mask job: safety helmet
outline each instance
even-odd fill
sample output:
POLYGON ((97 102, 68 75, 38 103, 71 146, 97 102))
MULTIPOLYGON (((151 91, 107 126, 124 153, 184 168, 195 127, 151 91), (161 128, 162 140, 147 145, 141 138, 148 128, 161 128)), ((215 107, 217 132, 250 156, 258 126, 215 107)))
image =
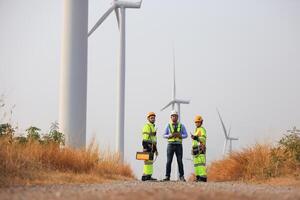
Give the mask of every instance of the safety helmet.
POLYGON ((153 112, 149 112, 147 115, 147 119, 148 118, 151 116, 155 116, 157 115, 153 112))
POLYGON ((170 116, 175 115, 179 116, 178 115, 178 112, 176 110, 172 110, 170 116))
POLYGON ((203 120, 203 118, 199 115, 196 116, 194 121, 197 122, 202 122, 203 120))

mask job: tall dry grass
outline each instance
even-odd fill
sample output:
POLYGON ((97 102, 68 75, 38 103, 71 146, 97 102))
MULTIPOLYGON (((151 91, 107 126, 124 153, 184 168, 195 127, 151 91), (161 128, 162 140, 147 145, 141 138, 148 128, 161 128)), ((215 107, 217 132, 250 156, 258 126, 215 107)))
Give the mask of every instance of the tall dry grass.
POLYGON ((9 139, 5 138, 0 138, 0 186, 19 184, 42 183, 59 183, 82 182, 101 182, 106 180, 123 179, 131 179, 134 177, 131 169, 129 165, 120 163, 118 154, 104 153, 100 153, 96 145, 92 144, 85 150, 80 150, 68 148, 61 148, 56 143, 42 144, 36 141, 32 141, 22 144, 17 142, 13 142, 9 139))
MULTIPOLYGON (((300 178, 300 163, 294 153, 295 153, 291 148, 281 145, 275 146, 275 147, 269 144, 257 144, 252 147, 246 148, 240 151, 234 152, 229 155, 223 159, 212 162, 208 168, 208 176, 209 180, 218 181, 248 181, 255 180, 253 181, 265 180, 276 177, 282 177, 291 176, 296 178, 300 178)), ((300 144, 298 139, 298 144, 300 144)))

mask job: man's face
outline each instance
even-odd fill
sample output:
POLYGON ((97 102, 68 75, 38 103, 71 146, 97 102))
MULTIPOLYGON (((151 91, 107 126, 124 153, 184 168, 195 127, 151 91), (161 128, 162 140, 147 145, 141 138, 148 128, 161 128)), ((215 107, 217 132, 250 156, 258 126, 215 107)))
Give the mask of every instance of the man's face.
POLYGON ((201 127, 203 121, 197 121, 199 122, 195 122, 196 127, 201 127))
POLYGON ((175 123, 178 121, 178 115, 171 115, 171 120, 174 124, 175 123))
POLYGON ((156 117, 155 116, 151 116, 148 118, 149 122, 154 124, 155 122, 156 117))

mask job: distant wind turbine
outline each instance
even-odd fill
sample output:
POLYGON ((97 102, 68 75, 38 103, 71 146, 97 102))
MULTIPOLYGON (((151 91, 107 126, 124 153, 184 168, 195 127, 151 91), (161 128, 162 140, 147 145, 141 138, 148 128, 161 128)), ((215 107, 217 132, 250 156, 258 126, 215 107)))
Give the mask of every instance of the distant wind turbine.
POLYGON ((229 145, 229 153, 232 153, 232 141, 234 140, 238 140, 238 138, 230 137, 230 133, 231 129, 230 127, 228 133, 227 130, 220 114, 219 110, 217 108, 217 112, 222 126, 225 137, 224 145, 223 150, 223 155, 225 155, 227 146, 227 144, 228 140, 230 144, 229 145))
POLYGON ((165 106, 160 110, 162 111, 169 107, 170 105, 173 111, 175 109, 175 105, 177 105, 178 117, 179 122, 181 118, 180 105, 183 104, 189 104, 190 102, 190 100, 181 100, 176 98, 176 84, 175 67, 175 53, 173 48, 173 92, 172 90, 173 95, 171 101, 165 106))
POLYGON ((91 30, 89 31, 88 36, 90 36, 104 21, 108 17, 112 11, 115 11, 119 29, 120 29, 120 53, 118 75, 118 83, 117 112, 117 128, 116 151, 120 153, 120 157, 122 162, 124 159, 124 129, 125 107, 125 53, 126 49, 125 26, 125 9, 130 8, 135 8, 137 9, 141 7, 142 1, 138 2, 134 2, 120 1, 114 0, 112 5, 97 22, 91 30))

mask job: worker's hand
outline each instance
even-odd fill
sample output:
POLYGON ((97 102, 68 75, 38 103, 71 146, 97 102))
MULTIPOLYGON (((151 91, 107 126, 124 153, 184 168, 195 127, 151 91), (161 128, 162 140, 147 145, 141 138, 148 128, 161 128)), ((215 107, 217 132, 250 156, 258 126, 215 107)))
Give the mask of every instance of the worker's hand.
POLYGON ((181 134, 177 132, 173 133, 173 135, 176 139, 177 138, 181 137, 181 134))
POLYGON ((172 139, 174 136, 175 135, 169 135, 168 139, 172 139))
POLYGON ((193 135, 191 135, 191 137, 193 140, 197 140, 198 142, 199 138, 200 137, 193 135))

